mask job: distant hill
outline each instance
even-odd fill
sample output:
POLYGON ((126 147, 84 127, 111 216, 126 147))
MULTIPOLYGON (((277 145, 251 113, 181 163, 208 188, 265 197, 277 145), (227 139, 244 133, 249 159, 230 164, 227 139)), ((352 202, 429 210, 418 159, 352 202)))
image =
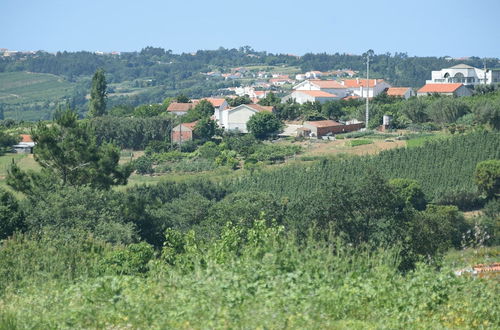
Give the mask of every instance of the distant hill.
POLYGON ((5 73, 0 73, 0 102, 4 110, 4 114, 5 118, 11 118, 21 120, 36 120, 49 118, 51 110, 58 101, 63 102, 65 98, 70 97, 74 90, 74 83, 70 83, 62 77, 51 74, 23 72, 7 72, 5 73))
MULTIPOLYGON (((366 63, 364 56, 347 54, 307 54, 300 56, 253 51, 249 46, 233 49, 201 50, 194 53, 175 54, 162 48, 147 47, 138 52, 129 52, 118 54, 97 54, 90 52, 61 52, 50 54, 45 52, 25 53, 0 58, 0 105, 4 110, 6 118, 33 120, 49 118, 58 103, 67 102, 80 113, 84 115, 88 109, 86 96, 89 92, 91 77, 97 68, 105 69, 109 90, 109 107, 119 104, 127 104, 133 106, 148 103, 161 103, 165 98, 182 93, 193 98, 198 98, 223 94, 225 88, 250 84, 259 79, 258 74, 261 69, 271 73, 292 74, 314 70, 325 71, 347 69, 358 71, 360 76, 365 76, 366 63), (241 79, 226 78, 242 68, 246 70, 241 79)), ((395 86, 421 87, 430 76, 432 70, 437 70, 462 63, 477 67, 500 68, 500 64, 497 58, 483 59, 476 57, 457 59, 446 57, 410 57, 405 53, 385 54, 375 54, 371 57, 370 74, 373 78, 382 78, 395 86)))

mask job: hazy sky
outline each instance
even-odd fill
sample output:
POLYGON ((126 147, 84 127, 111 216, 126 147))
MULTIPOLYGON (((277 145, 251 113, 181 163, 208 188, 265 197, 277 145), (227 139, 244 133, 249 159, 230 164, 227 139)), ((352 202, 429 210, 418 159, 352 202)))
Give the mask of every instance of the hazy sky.
POLYGON ((317 1, 273 0, 230 1, 226 0, 199 1, 189 0, 138 0, 0 0, 0 47, 13 50, 78 51, 137 51, 148 45, 170 49, 175 53, 190 52, 200 49, 235 48, 248 45, 259 51, 301 55, 308 52, 346 53, 359 54, 371 48, 377 53, 407 52, 411 56, 465 56, 500 57, 500 0, 478 0, 474 1, 456 0, 354 0, 321 0, 317 1))

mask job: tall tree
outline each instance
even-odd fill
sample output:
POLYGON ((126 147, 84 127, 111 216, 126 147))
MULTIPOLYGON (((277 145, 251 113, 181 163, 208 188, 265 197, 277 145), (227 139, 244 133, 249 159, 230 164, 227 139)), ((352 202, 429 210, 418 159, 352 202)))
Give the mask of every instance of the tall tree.
POLYGON ((61 112, 56 113, 55 120, 52 124, 48 125, 40 122, 32 132, 33 141, 37 143, 35 150, 35 159, 42 168, 42 172, 25 172, 21 170, 13 163, 6 182, 15 189, 28 194, 45 189, 48 183, 53 186, 80 186, 85 185, 100 189, 108 189, 113 185, 126 184, 128 178, 131 173, 130 165, 119 165, 120 152, 118 148, 109 143, 97 144, 95 135, 88 123, 82 123, 77 120, 77 114, 68 109, 61 112))
POLYGON ((106 114, 107 93, 107 85, 103 69, 98 69, 94 74, 92 81, 92 85, 91 89, 90 98, 89 112, 90 116, 95 117, 102 116, 106 114))

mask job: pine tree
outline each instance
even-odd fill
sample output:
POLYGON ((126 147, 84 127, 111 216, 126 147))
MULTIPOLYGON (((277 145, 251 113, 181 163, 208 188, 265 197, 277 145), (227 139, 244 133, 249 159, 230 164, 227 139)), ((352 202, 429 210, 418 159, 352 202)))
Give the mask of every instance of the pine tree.
POLYGON ((107 95, 106 88, 107 90, 107 85, 103 69, 98 69, 95 73, 92 79, 92 84, 90 96, 89 115, 95 117, 102 116, 106 114, 106 109, 107 95))

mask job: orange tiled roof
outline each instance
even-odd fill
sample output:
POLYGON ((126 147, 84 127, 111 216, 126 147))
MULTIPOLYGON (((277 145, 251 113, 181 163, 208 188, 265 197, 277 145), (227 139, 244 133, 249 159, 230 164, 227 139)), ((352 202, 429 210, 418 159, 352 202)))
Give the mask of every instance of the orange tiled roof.
POLYGON ((263 106, 256 104, 245 104, 248 106, 260 112, 263 111, 267 111, 272 112, 273 110, 273 106, 263 106))
POLYGON ((220 107, 225 101, 225 99, 223 98, 206 98, 207 101, 211 103, 214 107, 220 107))
MULTIPOLYGON (((354 88, 362 87, 366 87, 367 85, 367 80, 365 79, 359 78, 357 79, 346 79, 342 80, 344 84, 345 87, 354 88)), ((369 79, 369 84, 368 82, 369 87, 373 87, 377 84, 384 82, 384 80, 382 79, 369 79)))
POLYGON ((407 91, 408 91, 409 87, 390 87, 389 89, 388 87, 387 94, 389 96, 404 96, 407 91))
POLYGON ((436 84, 427 84, 418 90, 418 93, 452 93, 454 92, 464 84, 458 83, 444 83, 442 84, 438 83, 436 84))
POLYGON ((297 90, 293 92, 296 93, 302 93, 315 97, 326 97, 335 98, 338 96, 336 95, 322 91, 318 91, 302 90, 297 90))
POLYGON ((186 112, 190 109, 194 107, 197 104, 193 103, 183 103, 173 102, 168 106, 167 111, 172 112, 186 112))
POLYGON ((25 143, 29 142, 33 142, 33 141, 30 135, 28 134, 20 134, 20 136, 22 140, 19 142, 25 142, 25 143))

